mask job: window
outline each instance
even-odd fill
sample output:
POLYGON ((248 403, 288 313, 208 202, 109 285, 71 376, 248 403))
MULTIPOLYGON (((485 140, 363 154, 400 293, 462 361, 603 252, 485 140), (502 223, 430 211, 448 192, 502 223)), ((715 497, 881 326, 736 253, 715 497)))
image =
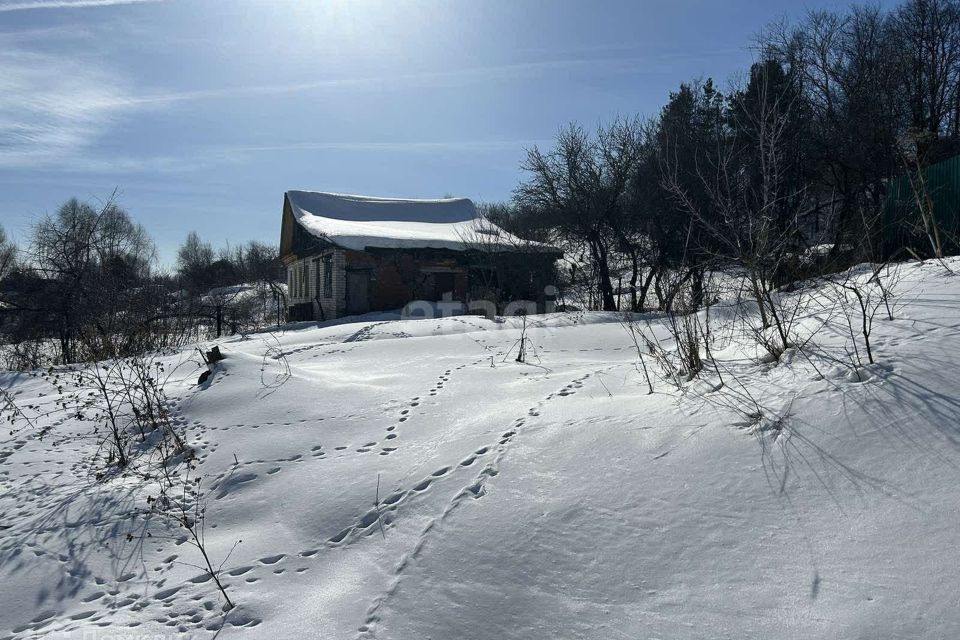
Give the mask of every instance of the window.
POLYGON ((314 297, 318 299, 322 296, 321 284, 322 280, 321 275, 321 260, 316 258, 313 262, 314 268, 313 267, 314 277, 314 297))
POLYGON ((332 285, 333 274, 332 259, 332 255, 328 255, 323 258, 324 271, 323 282, 323 293, 325 298, 333 298, 332 285))
POLYGON ((301 300, 308 297, 308 288, 309 280, 308 263, 304 259, 296 264, 295 283, 295 297, 301 300))

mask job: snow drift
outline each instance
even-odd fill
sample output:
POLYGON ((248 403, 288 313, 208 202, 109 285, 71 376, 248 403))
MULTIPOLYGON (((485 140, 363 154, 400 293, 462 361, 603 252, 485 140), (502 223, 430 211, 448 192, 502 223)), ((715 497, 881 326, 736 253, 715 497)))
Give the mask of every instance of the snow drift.
MULTIPOLYGON (((207 544, 238 607, 224 615, 221 601, 183 538, 133 514, 144 498, 133 474, 98 482, 91 477, 91 444, 79 436, 87 426, 59 414, 42 415, 58 396, 42 379, 11 372, 1 380, 34 415, 35 428, 15 430, 0 443, 0 638, 107 638, 129 634, 221 638, 890 638, 960 637, 960 422, 960 279, 934 263, 905 267, 894 321, 878 321, 873 335, 877 364, 852 377, 838 364, 787 354, 777 363, 759 363, 731 345, 722 351, 725 385, 708 375, 681 394, 660 380, 648 396, 632 342, 614 315, 588 314, 537 317, 526 332, 533 350, 528 365, 513 362, 520 323, 467 317, 314 326, 223 341, 224 359, 209 384, 194 386, 201 365, 186 352, 169 357, 169 367, 182 363, 170 389, 175 415, 197 453, 207 504, 207 544), (746 422, 718 398, 735 390, 752 398, 768 413, 762 423, 746 422)), ((818 338, 843 354, 847 338, 834 324, 818 338)))

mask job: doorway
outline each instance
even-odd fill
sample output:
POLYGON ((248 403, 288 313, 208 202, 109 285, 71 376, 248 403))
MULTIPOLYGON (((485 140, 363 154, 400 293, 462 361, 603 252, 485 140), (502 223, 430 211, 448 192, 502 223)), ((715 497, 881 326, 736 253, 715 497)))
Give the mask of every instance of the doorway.
POLYGON ((370 271, 366 270, 348 270, 346 273, 346 313, 349 315, 357 315, 369 312, 370 308, 370 271))

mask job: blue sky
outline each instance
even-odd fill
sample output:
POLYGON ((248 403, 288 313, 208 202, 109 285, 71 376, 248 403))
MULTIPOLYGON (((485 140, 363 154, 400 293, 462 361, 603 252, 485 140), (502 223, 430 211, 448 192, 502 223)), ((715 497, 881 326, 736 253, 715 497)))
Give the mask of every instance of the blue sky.
POLYGON ((832 4, 753 0, 704 1, 426 0, 417 2, 341 0, 0 0, 0 223, 22 242, 32 221, 71 196, 102 200, 118 187, 120 201, 154 236, 163 262, 170 263, 180 242, 191 229, 216 244, 278 239, 282 193, 289 188, 410 197, 464 196, 479 200, 507 199, 518 180, 525 147, 548 143, 561 126, 573 120, 592 126, 617 114, 654 114, 681 81, 711 76, 723 84, 750 65, 752 37, 768 22, 832 4))

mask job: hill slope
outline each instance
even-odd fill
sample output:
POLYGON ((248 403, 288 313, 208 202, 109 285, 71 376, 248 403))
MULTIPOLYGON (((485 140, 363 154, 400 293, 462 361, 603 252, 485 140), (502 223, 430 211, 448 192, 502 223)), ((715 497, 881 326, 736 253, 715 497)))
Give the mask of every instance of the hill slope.
MULTIPOLYGON (((660 638, 959 637, 960 629, 960 375, 960 279, 931 264, 905 267, 894 321, 877 320, 873 338, 878 364, 854 376, 837 363, 818 363, 789 352, 779 363, 760 364, 739 355, 735 344, 718 353, 726 365, 724 386, 712 375, 680 395, 661 379, 648 396, 633 344, 613 315, 541 316, 528 331, 537 356, 529 365, 513 362, 518 323, 461 318, 342 325, 231 339, 221 345, 226 357, 208 385, 195 386, 200 364, 182 365, 168 389, 198 460, 207 498, 207 548, 224 566, 224 579, 238 607, 223 618, 220 599, 192 548, 129 512, 143 506, 144 490, 133 477, 90 480, 91 442, 69 436, 90 426, 61 418, 41 442, 35 430, 21 430, 0 440, 0 638, 179 633, 188 637, 251 638, 660 638), (727 406, 749 393, 766 414, 754 425, 727 406)), ((38 378, 7 374, 20 403, 50 404, 56 395, 38 378)), ((845 331, 835 327, 818 339, 842 353, 845 331)), ((171 368, 190 354, 171 356, 171 368)))

